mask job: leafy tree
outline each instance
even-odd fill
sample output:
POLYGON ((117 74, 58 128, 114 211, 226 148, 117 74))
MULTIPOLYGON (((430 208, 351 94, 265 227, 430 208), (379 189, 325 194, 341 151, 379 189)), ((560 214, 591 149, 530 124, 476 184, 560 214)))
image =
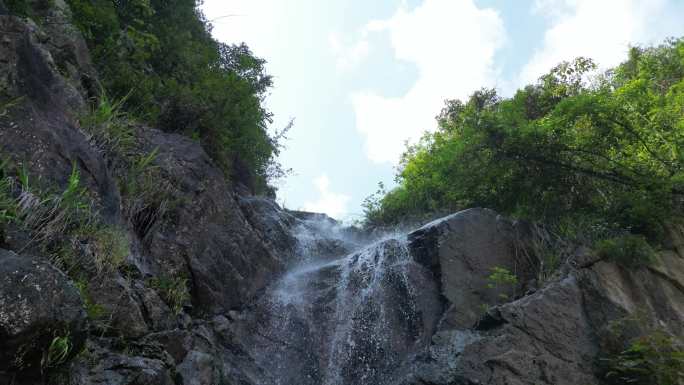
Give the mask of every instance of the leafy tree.
POLYGON ((484 89, 476 92, 466 101, 448 101, 438 117, 439 130, 426 134, 418 144, 408 148, 401 161, 397 187, 367 207, 366 216, 368 224, 399 222, 404 216, 476 206, 490 207, 505 213, 536 220, 555 221, 592 218, 599 226, 640 233, 653 238, 658 237, 663 223, 680 214, 684 200, 684 155, 681 151, 684 144, 684 40, 667 40, 662 46, 647 48, 632 48, 628 60, 619 66, 599 76, 592 76, 595 66, 591 60, 582 58, 560 64, 536 83, 521 89, 511 98, 500 98, 494 90, 484 89))

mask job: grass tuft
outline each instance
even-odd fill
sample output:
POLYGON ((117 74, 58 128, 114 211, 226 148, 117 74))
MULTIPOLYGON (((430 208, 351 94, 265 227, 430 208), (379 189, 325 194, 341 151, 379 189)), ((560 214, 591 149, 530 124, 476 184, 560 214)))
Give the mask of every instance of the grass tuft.
POLYGON ((183 307, 190 299, 190 295, 188 287, 188 279, 181 277, 159 277, 148 280, 150 287, 156 289, 159 294, 176 315, 182 311, 183 307))
POLYGON ((128 154, 132 149, 135 143, 134 129, 128 120, 126 115, 121 108, 126 101, 129 95, 119 100, 114 100, 109 97, 104 90, 101 90, 97 103, 91 108, 89 112, 80 117, 80 121, 81 127, 89 134, 97 147, 109 154, 128 154))

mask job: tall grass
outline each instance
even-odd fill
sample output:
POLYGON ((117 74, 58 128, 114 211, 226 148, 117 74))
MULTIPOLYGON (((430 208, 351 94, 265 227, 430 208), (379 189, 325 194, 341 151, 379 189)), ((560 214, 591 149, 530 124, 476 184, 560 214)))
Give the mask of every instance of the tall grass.
POLYGON ((173 201, 170 183, 162 177, 160 168, 154 164, 159 152, 156 149, 151 152, 133 157, 129 161, 128 170, 120 181, 121 194, 124 199, 124 214, 129 220, 137 235, 144 241, 163 220, 166 216, 173 201))
POLYGON ((89 112, 81 116, 80 121, 81 126, 90 136, 96 147, 108 154, 116 154, 125 156, 131 151, 135 143, 135 135, 133 126, 129 121, 126 114, 122 108, 129 95, 119 100, 114 100, 109 97, 104 90, 101 90, 100 96, 96 104, 91 108, 89 112))
POLYGON ((34 243, 49 244, 71 232, 94 227, 96 219, 91 203, 86 194, 86 190, 80 185, 80 172, 75 164, 68 179, 66 187, 60 194, 42 190, 37 186, 33 186, 26 168, 22 167, 19 172, 19 195, 17 199, 17 212, 16 219, 18 223, 32 234, 30 242, 26 246, 34 243))

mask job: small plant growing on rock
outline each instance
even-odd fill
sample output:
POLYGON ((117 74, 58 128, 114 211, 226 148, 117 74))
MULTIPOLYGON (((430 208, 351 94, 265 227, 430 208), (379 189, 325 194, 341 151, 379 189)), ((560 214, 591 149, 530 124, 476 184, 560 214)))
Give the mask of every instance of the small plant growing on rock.
POLYGON ((188 288, 188 279, 183 277, 168 277, 164 276, 150 279, 149 282, 150 287, 155 288, 162 298, 177 316, 182 310, 184 305, 190 298, 190 294, 188 288))
POLYGON ((17 209, 16 199, 12 196, 11 185, 11 180, 6 175, 5 171, 9 162, 10 161, 4 160, 0 162, 0 230, 5 225, 12 221, 15 217, 17 209))
POLYGON ((503 301, 509 300, 509 295, 505 292, 511 289, 514 289, 518 282, 518 278, 507 269, 499 266, 495 266, 492 270, 492 272, 487 278, 487 288, 496 290, 498 293, 498 298, 503 301))
POLYGON ((104 307, 94 301, 88 291, 88 285, 87 281, 83 280, 79 280, 75 284, 79 291, 82 299, 84 303, 85 309, 89 319, 95 321, 102 319, 106 316, 106 311, 104 307))
POLYGON ((95 266, 98 274, 109 271, 117 270, 125 261, 130 252, 130 243, 127 234, 123 230, 113 226, 104 226, 96 229, 88 236, 90 237, 95 266))
POLYGON ((18 177, 21 191, 17 200, 17 219, 21 225, 32 232, 32 241, 41 244, 48 244, 70 232, 78 228, 82 228, 93 225, 95 217, 84 188, 80 187, 80 175, 78 168, 74 165, 64 191, 55 193, 41 190, 31 184, 29 176, 25 166, 18 169, 18 177))
POLYGON ((51 342, 43 358, 42 363, 43 370, 58 367, 66 362, 72 350, 72 344, 68 335, 64 336, 55 336, 51 342))

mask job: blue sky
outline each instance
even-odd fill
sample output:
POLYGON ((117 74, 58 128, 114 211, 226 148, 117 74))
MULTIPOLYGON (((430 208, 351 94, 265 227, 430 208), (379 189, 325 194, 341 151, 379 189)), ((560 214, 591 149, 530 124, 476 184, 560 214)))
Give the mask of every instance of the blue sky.
POLYGON ((560 61, 580 56, 592 57, 603 67, 613 66, 623 59, 630 44, 655 44, 667 37, 684 35, 684 0, 399 0, 395 1, 341 0, 205 0, 203 9, 208 19, 213 21, 215 39, 230 43, 246 42, 257 56, 267 59, 267 71, 274 76, 274 86, 267 100, 268 107, 275 115, 274 129, 283 128, 292 117, 295 121, 280 160, 295 173, 279 184, 278 201, 288 208, 323 212, 340 219, 360 218, 362 200, 376 190, 378 181, 392 187, 397 162, 406 141, 415 141, 424 131, 436 128, 434 120, 445 99, 464 98, 480 86, 495 87, 504 95, 510 95, 519 87, 532 82, 560 61))

